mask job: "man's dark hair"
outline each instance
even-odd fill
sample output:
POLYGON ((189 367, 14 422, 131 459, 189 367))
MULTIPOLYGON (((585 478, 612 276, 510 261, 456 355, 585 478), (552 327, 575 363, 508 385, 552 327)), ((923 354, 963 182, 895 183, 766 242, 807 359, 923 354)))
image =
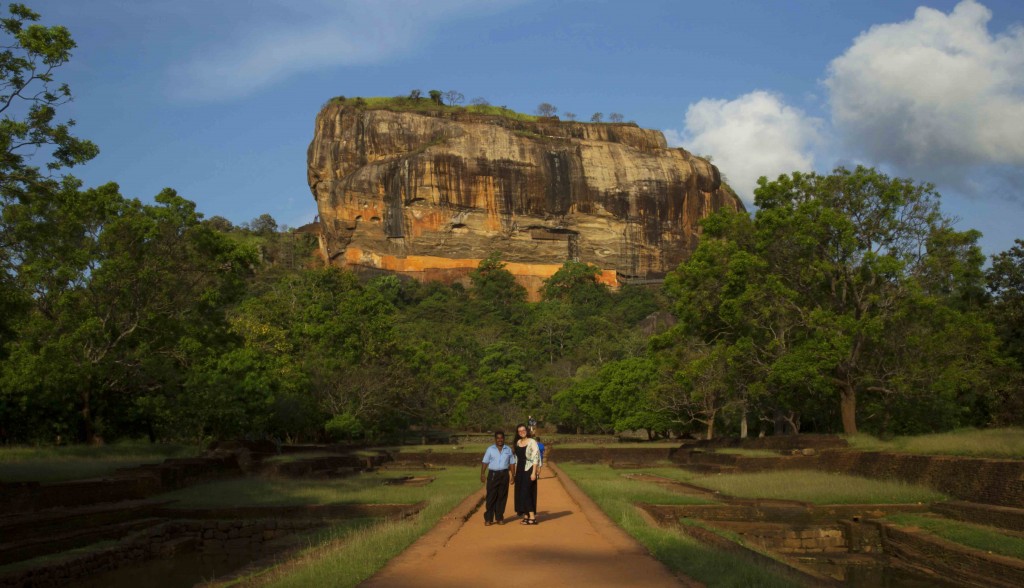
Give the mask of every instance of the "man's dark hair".
POLYGON ((496 438, 500 435, 501 437, 505 437, 505 433, 503 431, 499 430, 494 432, 494 437, 496 438))

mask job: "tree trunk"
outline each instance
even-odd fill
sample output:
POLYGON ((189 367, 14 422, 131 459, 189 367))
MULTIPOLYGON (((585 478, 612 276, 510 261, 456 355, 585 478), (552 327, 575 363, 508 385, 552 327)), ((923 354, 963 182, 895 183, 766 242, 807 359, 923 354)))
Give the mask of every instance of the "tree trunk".
POLYGON ((740 438, 745 440, 748 436, 748 428, 747 409, 745 405, 742 410, 742 414, 740 424, 740 438))
POLYGON ((81 441, 88 444, 93 443, 95 436, 95 430, 93 422, 93 418, 91 413, 90 392, 88 386, 81 393, 81 399, 82 405, 80 413, 82 419, 81 430, 81 441))
POLYGON ((857 434, 856 413, 856 393, 852 385, 845 383, 840 391, 841 397, 841 414, 844 433, 848 435, 857 434))
POLYGON ((712 440, 714 431, 714 423, 715 419, 712 417, 707 421, 706 438, 708 440, 712 440))

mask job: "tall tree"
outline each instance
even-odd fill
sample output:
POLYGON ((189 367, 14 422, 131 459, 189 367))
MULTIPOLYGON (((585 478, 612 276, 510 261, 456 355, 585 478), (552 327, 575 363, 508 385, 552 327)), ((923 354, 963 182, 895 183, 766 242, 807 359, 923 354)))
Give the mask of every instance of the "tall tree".
POLYGON ((771 182, 762 177, 755 192, 758 249, 769 259, 785 286, 796 293, 810 330, 804 349, 807 358, 826 368, 839 397, 843 429, 848 434, 857 432, 857 402, 859 394, 878 384, 885 376, 871 371, 872 355, 880 349, 879 341, 912 294, 916 280, 928 267, 928 245, 940 234, 949 230, 950 221, 939 212, 939 196, 930 185, 887 176, 875 170, 859 167, 854 170, 838 168, 828 176, 794 173, 771 182))
POLYGON ((553 105, 547 102, 543 102, 538 105, 536 112, 537 115, 543 117, 552 117, 556 115, 558 109, 553 105))

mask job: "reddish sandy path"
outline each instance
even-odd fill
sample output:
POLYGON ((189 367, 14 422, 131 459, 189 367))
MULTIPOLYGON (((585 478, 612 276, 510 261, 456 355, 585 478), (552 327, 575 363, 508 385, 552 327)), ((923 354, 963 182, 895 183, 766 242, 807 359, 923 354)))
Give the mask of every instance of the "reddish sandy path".
POLYGON ((361 586, 374 588, 391 587, 424 587, 473 588, 494 585, 559 587, 563 586, 616 587, 636 586, 645 588, 678 587, 683 584, 639 544, 618 527, 569 481, 563 486, 564 473, 551 466, 544 468, 538 489, 538 526, 524 526, 515 517, 510 494, 505 525, 484 526, 482 511, 478 510, 463 524, 459 507, 464 513, 481 500, 482 493, 476 493, 453 511, 453 518, 443 521, 361 586))

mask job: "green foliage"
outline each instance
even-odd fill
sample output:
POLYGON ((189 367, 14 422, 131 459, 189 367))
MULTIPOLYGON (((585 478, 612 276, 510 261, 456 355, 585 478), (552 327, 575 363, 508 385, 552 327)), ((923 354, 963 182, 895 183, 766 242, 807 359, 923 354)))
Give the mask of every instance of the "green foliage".
POLYGON ((999 331, 1006 352, 1017 361, 1019 365, 1024 366, 1024 240, 1018 238, 1011 248, 992 257, 992 263, 986 274, 988 290, 995 299, 990 314, 999 331))
POLYGON ((44 164, 51 170, 74 166, 94 158, 99 152, 92 142, 74 137, 71 133, 74 121, 57 122, 57 108, 73 99, 69 86, 55 82, 55 72, 70 60, 71 51, 77 46, 64 26, 46 27, 35 23, 41 16, 18 2, 8 6, 10 16, 0 20, 0 28, 5 37, 0 55, 0 112, 4 113, 0 125, 0 182, 3 186, 4 197, 10 197, 10 184, 38 181, 40 177, 35 169, 28 166, 26 158, 32 160, 37 149, 44 147, 50 159, 44 164))
POLYGON ((371 97, 347 99, 343 97, 337 97, 331 102, 349 104, 357 108, 373 110, 377 109, 404 112, 467 113, 502 117, 514 120, 529 122, 539 120, 537 116, 517 112, 502 106, 495 106, 485 103, 479 103, 463 106, 443 103, 439 96, 437 101, 427 98, 398 96, 400 97, 371 97))
POLYGON ((955 232, 941 213, 933 187, 891 177, 860 166, 852 171, 840 168, 827 176, 795 173, 770 182, 762 178, 756 191, 758 211, 754 217, 723 213, 705 220, 705 236, 694 255, 666 280, 666 292, 675 300, 681 335, 720 348, 729 369, 722 371, 720 399, 733 401, 744 415, 751 411, 795 431, 810 415, 817 429, 833 430, 835 413, 823 404, 827 398, 837 399, 842 428, 848 433, 857 431, 858 416, 867 415, 869 428, 880 431, 921 432, 986 422, 997 394, 1003 364, 995 335, 981 310, 985 302, 977 231, 955 232))
POLYGON ((596 281, 601 271, 597 266, 573 261, 566 261, 556 273, 546 280, 541 289, 541 294, 545 300, 560 300, 579 306, 603 306, 609 299, 608 287, 596 281))
MULTIPOLYGON (((908 434, 1020 421, 1024 356, 1024 243, 996 256, 986 273, 976 231, 954 231, 932 188, 863 168, 824 175, 798 173, 758 182, 756 215, 721 213, 705 218, 702 240, 689 259, 667 277, 663 293, 628 285, 615 295, 597 281, 598 267, 567 261, 542 287, 543 300, 533 305, 497 253, 489 256, 469 275, 470 286, 408 283, 391 276, 367 280, 337 269, 314 269, 315 236, 281 229, 269 214, 238 227, 218 216, 204 221, 193 203, 168 188, 147 202, 122 195, 116 183, 86 189, 73 177, 51 175, 96 156, 96 146, 71 134, 73 121, 60 121, 56 111, 72 94, 55 76, 76 47, 66 28, 36 25, 39 15, 15 3, 0 24, 7 41, 0 55, 0 425, 0 442, 139 437, 198 440, 234 436, 379 441, 408 428, 510 426, 531 412, 547 424, 584 432, 647 429, 650 434, 745 432, 749 423, 773 423, 777 432, 813 429, 908 434)), ((538 120, 480 100, 462 108, 460 93, 416 90, 403 97, 334 99, 347 107, 538 120)))

